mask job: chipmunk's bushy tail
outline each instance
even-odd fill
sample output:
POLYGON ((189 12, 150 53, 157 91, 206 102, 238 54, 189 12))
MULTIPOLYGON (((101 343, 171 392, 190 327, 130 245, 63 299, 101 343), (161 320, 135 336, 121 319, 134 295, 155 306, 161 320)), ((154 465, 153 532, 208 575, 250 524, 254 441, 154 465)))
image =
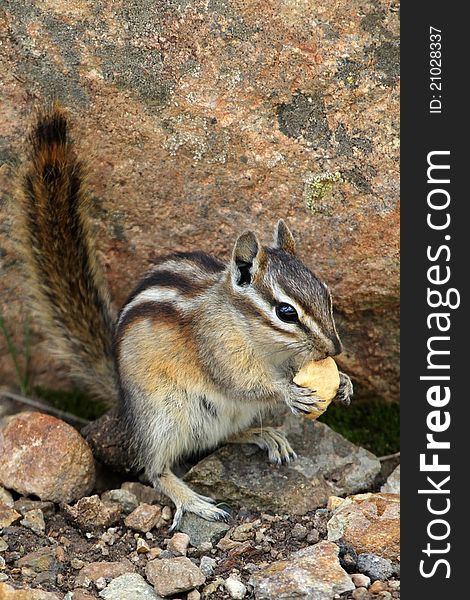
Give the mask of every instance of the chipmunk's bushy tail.
POLYGON ((66 114, 58 105, 53 105, 40 114, 30 136, 30 156, 19 176, 20 219, 22 226, 20 238, 29 277, 27 284, 42 326, 53 342, 54 349, 63 361, 69 365, 72 375, 91 392, 110 403, 115 400, 117 393, 112 347, 113 322, 109 292, 98 263, 91 232, 89 213, 90 198, 86 188, 84 168, 75 156, 69 136, 66 114))

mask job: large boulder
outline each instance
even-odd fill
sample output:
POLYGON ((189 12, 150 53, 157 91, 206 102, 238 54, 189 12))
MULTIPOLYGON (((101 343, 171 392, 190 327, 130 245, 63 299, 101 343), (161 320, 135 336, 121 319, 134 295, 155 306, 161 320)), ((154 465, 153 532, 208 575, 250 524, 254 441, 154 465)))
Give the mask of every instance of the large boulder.
POLYGON ((95 480, 95 467, 92 453, 87 443, 73 427, 55 417, 36 412, 22 412, 11 418, 5 426, 0 429, 0 484, 23 495, 36 495, 42 500, 58 502, 71 502, 85 496, 92 490, 95 480))
MULTIPOLYGON (((109 5, 81 0, 51 3, 11 2, 5 7, 0 68, 3 75, 0 153, 0 190, 7 201, 13 197, 12 165, 21 157, 33 107, 51 98, 59 98, 72 112, 79 152, 90 161, 90 183, 96 206, 96 230, 101 258, 117 304, 121 303, 139 276, 159 254, 175 250, 201 249, 228 258, 237 233, 253 227, 268 241, 274 223, 280 217, 286 218, 299 241, 299 255, 332 287, 345 351, 340 363, 355 377, 357 392, 389 399, 398 398, 398 315, 399 167, 398 15, 396 3, 383 0, 334 0, 294 2, 247 0, 224 2, 201 0, 162 2, 137 0, 109 5)), ((19 275, 19 257, 13 243, 15 229, 13 202, 1 203, 0 270, 2 278, 1 311, 17 345, 21 345, 27 285, 19 275)), ((34 380, 56 387, 61 381, 40 334, 33 337, 34 380)), ((0 373, 13 381, 11 359, 2 343, 0 373)))

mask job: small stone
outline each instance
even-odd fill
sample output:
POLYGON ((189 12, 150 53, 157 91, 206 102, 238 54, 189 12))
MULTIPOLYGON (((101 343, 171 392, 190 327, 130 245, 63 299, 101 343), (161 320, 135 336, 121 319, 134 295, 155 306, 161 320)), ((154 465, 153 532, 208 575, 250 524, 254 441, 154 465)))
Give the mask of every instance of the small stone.
POLYGON ((199 591, 194 589, 187 594, 187 600, 200 600, 201 596, 200 592, 199 591))
POLYGON ((85 497, 78 501, 74 506, 64 505, 64 511, 67 517, 77 524, 83 530, 93 529, 96 527, 109 527, 118 521, 121 515, 121 506, 117 504, 110 504, 102 502, 98 495, 94 495, 89 497, 85 497))
POLYGON ((384 591, 379 592, 377 596, 379 600, 391 600, 392 598, 392 594, 388 590, 384 590, 384 591))
POLYGON ((339 548, 331 542, 323 541, 313 546, 307 547, 290 555, 287 560, 275 562, 253 574, 249 581, 254 587, 254 597, 265 600, 275 600, 282 597, 287 598, 306 597, 318 600, 331 600, 335 595, 354 590, 355 586, 349 576, 340 566, 338 556, 339 548))
POLYGON ((189 545, 190 539, 188 534, 180 532, 176 532, 168 542, 167 549, 174 554, 178 556, 186 556, 187 550, 189 545))
POLYGON ((139 554, 145 554, 150 553, 151 549, 147 541, 141 538, 138 538, 137 541, 136 552, 139 554))
POLYGON ((395 494, 377 493, 368 493, 349 497, 340 504, 328 522, 328 540, 335 542, 341 540, 352 545, 357 553, 375 554, 389 560, 397 560, 400 552, 400 496, 395 494))
POLYGON ((359 555, 357 561, 357 568, 360 572, 369 576, 372 581, 389 579, 394 573, 394 569, 390 560, 377 556, 378 555, 364 553, 359 555))
POLYGON ((4 573, 0 573, 0 582, 3 582, 9 579, 8 575, 4 573))
POLYGON ((79 570, 83 568, 85 564, 84 561, 78 558, 72 558, 72 561, 71 559, 70 563, 73 569, 79 570))
POLYGON ((398 580, 391 580, 389 581, 388 582, 388 587, 393 590, 400 590, 400 581, 398 580))
POLYGON ((308 533, 308 531, 306 527, 299 523, 296 523, 292 529, 291 531, 291 535, 294 539, 301 540, 306 538, 308 533))
POLYGON ((228 524, 218 521, 208 521, 192 513, 185 513, 182 519, 180 527, 180 531, 189 535, 191 545, 198 547, 204 542, 208 542, 215 544, 221 539, 230 528, 228 524))
POLYGON ((210 557, 206 556, 202 556, 200 560, 199 568, 205 577, 208 578, 212 576, 213 574, 214 569, 217 564, 216 560, 210 557))
POLYGON ((105 562, 107 561, 89 563, 82 568, 75 580, 75 587, 89 587, 91 582, 95 582, 100 579, 110 580, 127 573, 131 573, 135 572, 135 568, 130 561, 126 559, 122 559, 120 562, 105 562))
POLYGON ((56 549, 49 547, 45 547, 33 552, 28 553, 18 560, 17 565, 20 568, 26 567, 33 570, 34 572, 39 573, 47 571, 57 571, 59 564, 56 555, 56 549))
POLYGON ((225 552, 241 546, 241 542, 236 541, 231 539, 227 537, 224 537, 220 539, 220 540, 216 545, 217 548, 222 551, 225 552))
POLYGON ((157 593, 162 596, 168 596, 194 589, 205 582, 205 577, 199 569, 186 557, 175 557, 177 558, 165 559, 165 558, 149 561, 146 566, 146 574, 147 578, 154 587, 157 593))
POLYGON ((356 587, 361 587, 368 588, 370 585, 371 581, 369 577, 361 573, 356 573, 351 575, 351 579, 352 579, 356 587))
POLYGON ((383 591, 387 590, 387 584, 382 581, 377 580, 370 586, 369 591, 371 593, 376 594, 383 591))
POLYGON ((72 592, 68 592, 72 594, 71 596, 71 600, 95 600, 96 597, 85 590, 83 589, 76 589, 72 592))
POLYGON ((398 465, 390 475, 387 480, 385 484, 381 488, 381 492, 390 493, 400 494, 400 465, 398 465))
POLYGON ((235 528, 230 537, 233 540, 241 542, 254 538, 253 523, 243 523, 235 528))
POLYGON ((8 527, 21 518, 21 514, 6 504, 4 503, 0 503, 0 529, 8 527))
POLYGON ((331 511, 333 511, 340 505, 341 505, 344 500, 344 498, 332 495, 333 496, 329 496, 327 504, 327 509, 331 511))
POLYGON ((35 533, 39 535, 43 534, 45 531, 45 526, 44 515, 40 509, 34 509, 25 513, 24 518, 19 522, 24 526, 30 529, 35 533))
POLYGON ((0 582, 0 599, 5 600, 60 600, 63 598, 63 594, 59 595, 55 593, 46 591, 41 589, 23 588, 21 589, 15 588, 4 582, 0 582))
POLYGON ((219 587, 223 585, 224 581, 221 577, 217 577, 213 582, 204 587, 202 594, 203 598, 205 598, 211 595, 217 591, 219 587))
POLYGON ((0 538, 0 552, 4 552, 4 551, 8 550, 8 545, 6 541, 2 538, 0 538))
POLYGON ((136 495, 129 490, 121 488, 107 491, 101 495, 101 500, 106 503, 116 503, 120 505, 124 513, 128 514, 135 510, 139 504, 139 501, 136 495))
POLYGON ((126 526, 136 531, 143 533, 150 531, 157 523, 161 515, 161 507, 157 505, 153 505, 142 503, 131 513, 125 518, 124 522, 126 526))
POLYGON ((32 510, 41 510, 44 516, 47 517, 53 516, 55 512, 55 507, 53 502, 45 501, 32 500, 28 498, 21 498, 14 502, 14 509, 21 513, 23 517, 27 514, 26 513, 32 510))
POLYGON ((104 577, 100 577, 95 581, 95 585, 98 590, 102 590, 106 587, 107 583, 106 579, 104 577))
POLYGON ((150 548, 150 550, 148 554, 148 559, 151 560, 158 558, 162 555, 163 551, 162 549, 158 547, 153 547, 155 548, 150 548))
POLYGON ((371 597, 369 593, 365 587, 359 587, 352 592, 352 599, 355 600, 370 600, 371 597))
POLYGON ((13 507, 13 502, 14 504, 13 498, 10 492, 1 486, 0 487, 0 504, 5 504, 9 507, 13 507))
POLYGON ((313 528, 308 534, 306 540, 309 544, 315 544, 319 541, 320 537, 319 531, 317 529, 313 528))
POLYGON ((142 484, 138 482, 124 482, 121 487, 121 489, 126 490, 130 492, 137 497, 138 503, 153 504, 163 504, 165 500, 164 495, 154 488, 142 484))
POLYGON ((38 496, 42 500, 68 503, 84 496, 91 492, 95 479, 95 466, 91 449, 79 433, 71 426, 55 417, 37 412, 21 412, 14 416, 3 429, 0 438, 0 484, 21 494, 38 496))
POLYGON ((247 592, 246 586, 242 582, 237 579, 233 577, 229 577, 224 583, 225 588, 233 600, 242 600, 245 596, 247 592))
POLYGON ((105 600, 161 600, 149 584, 144 579, 142 576, 136 573, 124 574, 113 579, 98 595, 105 600))

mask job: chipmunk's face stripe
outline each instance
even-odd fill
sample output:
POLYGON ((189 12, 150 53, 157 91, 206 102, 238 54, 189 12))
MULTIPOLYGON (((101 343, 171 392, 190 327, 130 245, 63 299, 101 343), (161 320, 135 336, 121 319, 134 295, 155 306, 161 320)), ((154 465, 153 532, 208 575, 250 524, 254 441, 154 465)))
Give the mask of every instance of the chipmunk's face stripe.
POLYGON ((297 335, 290 329, 283 327, 283 323, 276 318, 276 322, 272 317, 269 305, 265 305, 257 300, 258 298, 247 295, 244 297, 234 297, 232 301, 234 305, 239 311, 241 316, 249 314, 257 319, 261 319, 268 329, 276 331, 278 335, 278 341, 281 343, 291 342, 297 335))

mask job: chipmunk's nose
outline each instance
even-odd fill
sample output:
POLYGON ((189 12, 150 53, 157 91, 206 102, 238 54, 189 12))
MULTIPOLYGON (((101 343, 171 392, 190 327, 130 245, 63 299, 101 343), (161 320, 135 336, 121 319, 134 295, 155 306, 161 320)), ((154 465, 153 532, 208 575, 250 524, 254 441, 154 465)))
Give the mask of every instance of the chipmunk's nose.
POLYGON ((328 356, 335 356, 339 354, 343 351, 343 347, 341 342, 338 336, 336 335, 331 338, 330 339, 332 347, 331 351, 328 352, 328 356))

